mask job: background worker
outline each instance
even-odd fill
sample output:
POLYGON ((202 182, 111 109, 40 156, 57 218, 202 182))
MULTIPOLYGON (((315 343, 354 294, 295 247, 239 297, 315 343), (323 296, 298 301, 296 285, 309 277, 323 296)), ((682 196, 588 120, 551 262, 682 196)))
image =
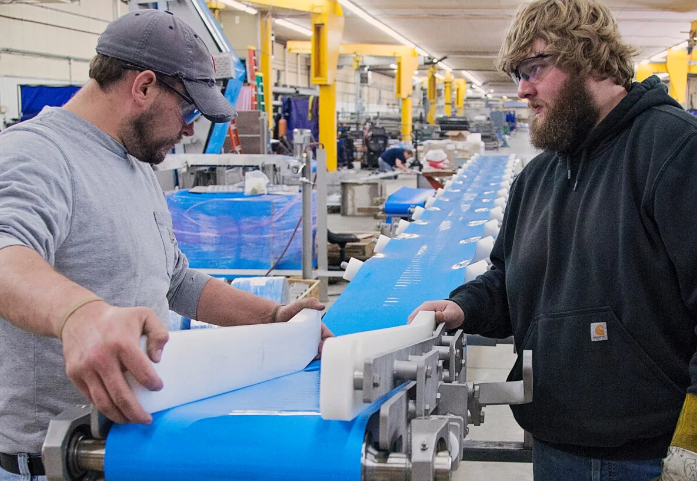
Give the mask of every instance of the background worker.
MULTIPOLYGON (((27 479, 44 474, 39 454, 49 421, 67 408, 88 401, 115 422, 149 423, 153 418, 143 410, 123 377, 126 371, 150 391, 163 388, 150 362, 159 362, 169 336, 164 324, 170 309, 188 317, 223 326, 287 321, 303 308, 323 309, 317 299, 308 299, 285 306, 251 295, 189 268, 185 255, 178 248, 165 198, 152 170, 181 139, 194 133, 193 122, 201 113, 214 123, 234 119, 235 112, 214 83, 214 63, 203 41, 187 25, 170 14, 155 10, 140 10, 111 22, 98 41, 97 54, 90 66, 90 81, 62 108, 48 108, 36 117, 0 133, 0 353, 0 480, 27 479), (140 351, 139 336, 147 335, 147 356, 140 351)), ((323 327, 322 338, 332 335, 323 327)))
POLYGON ((397 169, 405 172, 409 172, 407 165, 407 160, 413 157, 413 150, 396 147, 385 150, 380 156, 379 161, 379 172, 391 172, 397 169))
MULTIPOLYGON (((517 353, 533 350, 533 402, 511 407, 517 422, 534 436, 533 465, 535 481, 583 481, 587 480, 648 481, 662 474, 662 460, 671 444, 670 453, 663 463, 663 480, 692 480, 697 461, 697 366, 695 329, 697 317, 697 215, 693 205, 697 194, 697 118, 685 112, 656 77, 632 84, 634 49, 623 42, 609 8, 594 0, 537 0, 520 8, 499 54, 499 68, 512 76, 532 112, 531 142, 544 152, 531 161, 513 183, 502 227, 490 256, 493 266, 489 271, 452 292, 448 300, 427 302, 416 310, 436 310, 436 319, 449 327, 496 338, 514 336, 517 353)), ((521 356, 508 376, 511 381, 522 379, 521 356)))

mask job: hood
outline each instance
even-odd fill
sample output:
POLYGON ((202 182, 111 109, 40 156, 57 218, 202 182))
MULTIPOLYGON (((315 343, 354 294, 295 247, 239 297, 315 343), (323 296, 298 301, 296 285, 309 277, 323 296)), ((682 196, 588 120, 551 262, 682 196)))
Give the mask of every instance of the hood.
POLYGON ((628 93, 619 103, 601 122, 598 126, 591 131, 587 139, 569 156, 559 154, 557 159, 561 162, 566 162, 568 180, 571 180, 572 169, 570 159, 580 157, 579 165, 574 184, 575 191, 584 165, 591 153, 604 145, 606 141, 614 137, 630 125, 637 116, 649 109, 663 105, 669 105, 682 109, 681 105, 668 95, 667 87, 663 85, 657 76, 652 76, 641 82, 634 82, 628 93))

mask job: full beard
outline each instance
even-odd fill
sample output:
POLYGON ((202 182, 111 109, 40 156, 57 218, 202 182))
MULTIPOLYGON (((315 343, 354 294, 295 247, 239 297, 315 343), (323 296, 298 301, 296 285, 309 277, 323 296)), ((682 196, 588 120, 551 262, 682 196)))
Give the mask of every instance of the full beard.
POLYGON ((530 131, 532 145, 538 149, 560 153, 571 153, 584 141, 599 119, 599 109, 595 104, 592 94, 586 86, 584 78, 571 74, 564 83, 557 98, 545 107, 544 118, 537 116, 532 120, 530 131))
POLYGON ((123 140, 129 154, 141 161, 153 165, 157 165, 164 161, 165 157, 170 149, 182 139, 179 135, 166 138, 157 138, 155 132, 158 121, 161 117, 161 113, 153 105, 149 109, 130 121, 130 125, 126 125, 124 129, 123 140))

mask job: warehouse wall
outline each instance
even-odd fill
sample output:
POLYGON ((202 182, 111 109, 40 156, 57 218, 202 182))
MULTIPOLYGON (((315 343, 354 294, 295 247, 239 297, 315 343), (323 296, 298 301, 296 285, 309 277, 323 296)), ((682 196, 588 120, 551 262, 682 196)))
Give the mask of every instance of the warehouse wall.
POLYGON ((84 83, 88 77, 88 62, 92 58, 98 37, 109 21, 115 18, 119 10, 125 12, 128 8, 117 0, 90 0, 67 5, 55 4, 14 4, 0 5, 0 123, 17 116, 17 85, 22 83, 59 85, 84 83))

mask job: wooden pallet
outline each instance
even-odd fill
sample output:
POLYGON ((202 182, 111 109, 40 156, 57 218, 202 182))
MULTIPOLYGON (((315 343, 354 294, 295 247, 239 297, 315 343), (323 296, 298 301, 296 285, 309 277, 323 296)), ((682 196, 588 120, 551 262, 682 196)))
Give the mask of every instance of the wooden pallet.
POLYGON ((320 280, 311 280, 292 278, 288 279, 290 290, 290 302, 306 298, 314 298, 319 299, 320 293, 320 280))

